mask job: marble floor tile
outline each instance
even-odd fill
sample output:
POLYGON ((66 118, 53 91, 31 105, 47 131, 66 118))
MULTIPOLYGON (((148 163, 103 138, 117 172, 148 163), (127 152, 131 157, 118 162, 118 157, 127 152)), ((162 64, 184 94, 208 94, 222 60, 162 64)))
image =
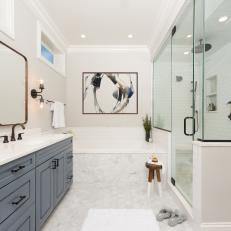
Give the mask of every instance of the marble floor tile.
MULTIPOLYGON (((44 226, 42 231, 80 231, 89 209, 93 208, 98 209, 152 209, 155 215, 162 207, 166 206, 175 209, 180 209, 173 196, 170 191, 166 190, 163 193, 162 198, 154 191, 149 199, 147 196, 147 188, 135 183, 129 183, 123 182, 115 184, 106 183, 108 184, 102 183, 74 183, 72 187, 44 226)), ((161 231, 192 231, 192 224, 188 221, 173 228, 169 227, 168 226, 166 221, 159 223, 161 231)))

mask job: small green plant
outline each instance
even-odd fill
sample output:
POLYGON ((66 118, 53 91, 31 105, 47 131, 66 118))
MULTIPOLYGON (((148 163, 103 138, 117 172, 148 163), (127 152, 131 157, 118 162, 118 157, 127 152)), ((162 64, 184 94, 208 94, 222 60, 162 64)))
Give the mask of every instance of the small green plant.
POLYGON ((150 117, 146 114, 145 118, 143 118, 143 126, 146 132, 150 132, 152 129, 151 117, 150 117))

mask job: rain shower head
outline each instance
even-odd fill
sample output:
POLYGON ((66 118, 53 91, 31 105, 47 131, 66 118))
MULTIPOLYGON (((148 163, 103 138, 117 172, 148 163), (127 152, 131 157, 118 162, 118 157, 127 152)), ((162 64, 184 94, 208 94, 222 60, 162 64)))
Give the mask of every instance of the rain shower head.
POLYGON ((205 50, 205 52, 209 51, 212 47, 212 45, 208 43, 204 44, 203 41, 203 39, 201 39, 199 40, 200 44, 196 46, 195 46, 194 50, 196 54, 201 53, 205 50))

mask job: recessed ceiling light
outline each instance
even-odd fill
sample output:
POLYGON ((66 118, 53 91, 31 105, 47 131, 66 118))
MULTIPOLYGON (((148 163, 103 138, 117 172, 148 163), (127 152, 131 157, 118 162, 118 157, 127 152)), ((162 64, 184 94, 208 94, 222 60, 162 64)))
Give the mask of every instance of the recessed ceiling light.
POLYGON ((86 35, 85 34, 81 34, 81 38, 84 38, 82 39, 86 38, 86 35))
POLYGON ((223 16, 218 19, 219 22, 223 22, 227 21, 228 17, 229 16, 223 16))
POLYGON ((130 34, 129 33, 128 38, 133 38, 133 36, 134 35, 130 34))
POLYGON ((184 54, 185 55, 189 55, 191 53, 189 51, 185 51, 184 54))
POLYGON ((192 37, 192 34, 189 34, 185 37, 190 38, 192 37))

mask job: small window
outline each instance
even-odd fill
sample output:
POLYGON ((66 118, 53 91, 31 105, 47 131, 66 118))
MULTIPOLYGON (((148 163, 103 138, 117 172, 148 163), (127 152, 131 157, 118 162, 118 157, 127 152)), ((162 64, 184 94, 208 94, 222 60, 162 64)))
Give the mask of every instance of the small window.
POLYGON ((54 64, 54 56, 52 52, 53 51, 51 51, 43 44, 41 44, 41 54, 46 60, 52 64, 54 64))
POLYGON ((60 46, 56 41, 55 37, 50 35, 41 25, 38 21, 37 25, 38 29, 38 36, 37 47, 38 58, 41 60, 50 67, 52 68, 60 74, 64 76, 65 76, 65 57, 66 59, 65 49, 60 46))

